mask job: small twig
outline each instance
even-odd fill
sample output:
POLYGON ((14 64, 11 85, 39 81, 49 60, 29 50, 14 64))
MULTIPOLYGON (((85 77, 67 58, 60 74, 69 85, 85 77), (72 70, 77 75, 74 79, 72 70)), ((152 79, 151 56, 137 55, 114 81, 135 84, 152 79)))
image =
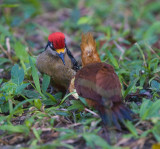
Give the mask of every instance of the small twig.
POLYGON ((92 114, 96 117, 99 117, 99 115, 92 111, 86 108, 84 110, 92 114))
POLYGON ((7 52, 0 43, 0 46, 1 50, 5 53, 6 57, 7 55, 8 57, 7 52))
POLYGON ((123 83, 127 88, 128 86, 128 85, 124 80, 123 83))
POLYGON ((83 124, 80 123, 75 123, 67 126, 68 128, 78 126, 83 124))
POLYGON ((10 42, 10 38, 7 37, 6 40, 7 53, 8 58, 12 61, 10 62, 13 62, 11 55, 11 49, 10 42))
POLYGON ((136 128, 140 123, 141 125, 141 121, 138 121, 135 125, 136 128))
POLYGON ((153 52, 160 61, 160 56, 147 44, 145 45, 148 46, 151 52, 153 52))
POLYGON ((13 64, 13 61, 10 54, 11 53, 10 50, 10 46, 9 39, 10 38, 6 39, 6 43, 7 49, 6 51, 3 46, 0 44, 0 48, 3 52, 9 59, 13 64))
POLYGON ((143 51, 138 43, 136 42, 135 44, 140 52, 142 56, 144 63, 145 66, 147 66, 147 65, 144 53, 143 52, 143 51))
POLYGON ((8 142, 4 141, 5 140, 0 139, 0 143, 5 144, 3 145, 8 145, 8 142))
POLYGON ((124 54, 125 50, 115 41, 113 41, 116 46, 121 53, 119 60, 120 59, 121 61, 124 54))
POLYGON ((10 40, 11 39, 7 37, 6 40, 6 44, 7 50, 9 55, 11 55, 10 40))

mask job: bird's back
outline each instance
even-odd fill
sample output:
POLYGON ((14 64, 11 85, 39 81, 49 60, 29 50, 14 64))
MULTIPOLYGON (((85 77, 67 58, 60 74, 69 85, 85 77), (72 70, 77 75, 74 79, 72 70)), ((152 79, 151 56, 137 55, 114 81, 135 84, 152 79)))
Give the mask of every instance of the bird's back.
POLYGON ((117 102, 121 101, 122 96, 121 95, 121 85, 119 81, 118 77, 114 71, 113 67, 112 66, 105 63, 92 63, 94 64, 89 64, 81 69, 82 70, 78 71, 75 77, 75 86, 77 93, 81 96, 85 98, 91 99, 100 103, 104 104, 104 101, 103 101, 105 98, 105 101, 117 102))

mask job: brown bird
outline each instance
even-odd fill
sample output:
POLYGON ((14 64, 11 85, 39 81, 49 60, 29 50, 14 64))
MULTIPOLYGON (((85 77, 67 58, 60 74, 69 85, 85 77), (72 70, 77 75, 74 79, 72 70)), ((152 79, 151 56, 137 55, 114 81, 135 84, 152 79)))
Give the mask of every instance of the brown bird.
POLYGON ((38 56, 36 64, 39 71, 42 73, 49 75, 51 78, 51 84, 54 88, 56 91, 60 91, 64 93, 65 93, 68 88, 71 78, 76 74, 76 70, 80 69, 77 62, 67 47, 64 34, 60 32, 56 32, 51 34, 50 34, 48 38, 48 42, 46 46, 45 51, 43 52, 38 56))
POLYGON ((121 89, 121 85, 118 77, 114 70, 114 69, 111 65, 104 63, 102 63, 96 50, 96 44, 91 33, 86 33, 88 34, 82 35, 81 49, 82 53, 82 62, 83 68, 77 72, 74 82, 74 86, 78 95, 86 99, 88 105, 96 109, 99 113, 100 117, 101 117, 104 124, 109 126, 113 123, 118 129, 121 129, 119 122, 119 121, 123 122, 123 119, 131 120, 131 118, 130 114, 132 113, 124 104, 122 99, 121 89))

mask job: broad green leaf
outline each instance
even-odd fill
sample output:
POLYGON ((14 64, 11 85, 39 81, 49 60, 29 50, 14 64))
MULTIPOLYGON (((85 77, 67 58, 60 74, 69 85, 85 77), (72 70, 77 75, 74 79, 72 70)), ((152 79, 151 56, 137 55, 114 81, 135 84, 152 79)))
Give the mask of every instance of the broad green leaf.
POLYGON ((149 100, 144 100, 141 106, 140 111, 140 116, 142 120, 146 120, 147 118, 156 117, 159 115, 158 113, 160 109, 160 100, 158 100, 154 102, 153 102, 149 100))
POLYGON ((76 148, 74 147, 73 146, 66 143, 62 143, 64 142, 58 140, 57 138, 56 140, 49 144, 44 144, 40 146, 37 146, 37 140, 35 144, 36 144, 36 148, 34 149, 54 149, 61 148, 68 149, 72 149, 76 148))
MULTIPOLYGON (((45 106, 50 105, 51 106, 52 105, 56 105, 57 101, 55 100, 56 101, 49 99, 45 99, 47 100, 43 100, 42 102, 45 106)), ((52 94, 51 96, 53 97, 52 94)))
POLYGON ((159 60, 158 58, 155 58, 151 59, 148 63, 148 68, 151 72, 153 68, 153 73, 157 73, 159 68, 159 72, 160 70, 160 68, 158 66, 159 60), (158 67, 158 68, 157 68, 157 67, 158 67))
POLYGON ((48 36, 50 32, 47 27, 41 26, 43 25, 37 24, 35 22, 36 27, 44 33, 45 33, 46 36, 48 36))
POLYGON ((160 21, 156 21, 158 22, 154 22, 146 31, 144 35, 144 39, 149 39, 156 33, 160 33, 160 27, 159 29, 160 25, 160 21))
POLYGON ((32 75, 36 88, 39 93, 41 93, 40 85, 39 81, 39 77, 37 72, 38 72, 33 62, 31 57, 29 57, 30 65, 31 65, 31 69, 32 73, 31 71, 32 75))
POLYGON ((88 24, 92 22, 90 21, 92 21, 90 17, 86 16, 83 17, 82 17, 78 20, 77 24, 81 25, 82 24, 88 24))
POLYGON ((151 84, 151 88, 157 91, 160 91, 160 83, 158 81, 154 80, 152 80, 151 84))
POLYGON ((75 25, 79 23, 77 23, 80 19, 80 10, 78 9, 73 9, 71 13, 71 17, 70 18, 71 20, 75 25))
POLYGON ((140 75, 140 86, 143 88, 146 78, 146 75, 142 75, 141 77, 140 75))
POLYGON ((134 113, 139 113, 139 107, 135 102, 131 102, 130 105, 131 108, 134 113))
POLYGON ((49 85, 50 81, 50 76, 49 76, 45 74, 43 76, 42 89, 42 91, 45 93, 49 85))
POLYGON ((34 128, 32 129, 34 134, 38 141, 42 140, 40 138, 40 136, 41 130, 37 130, 34 128))
POLYGON ((60 105, 71 95, 75 92, 70 92, 72 93, 67 94, 61 101, 60 105))
POLYGON ((87 106, 87 102, 86 102, 85 98, 79 96, 80 101, 86 106, 87 106))
POLYGON ((70 129, 62 128, 64 127, 61 127, 57 128, 59 127, 55 128, 56 131, 70 133, 68 134, 73 134, 74 132, 74 130, 70 129))
POLYGON ((9 103, 7 102, 2 105, 0 105, 1 110, 3 113, 7 113, 9 110, 9 103))
POLYGON ((2 83, 3 79, 0 79, 0 85, 2 83))
POLYGON ((71 100, 72 105, 66 109, 70 110, 83 110, 84 109, 84 105, 78 100, 71 100))
POLYGON ((6 36, 11 36, 11 33, 7 30, 5 26, 0 24, 0 33, 6 36))
POLYGON ((154 73, 160 73, 160 67, 156 68, 153 72, 154 73))
POLYGON ((9 8, 19 7, 19 4, 1 4, 0 7, 9 8))
POLYGON ((141 139, 143 137, 147 137, 149 133, 152 133, 152 129, 149 129, 145 131, 140 135, 141 139))
POLYGON ((138 134, 136 129, 132 123, 131 121, 128 121, 124 123, 125 125, 129 130, 132 134, 133 136, 138 137, 138 134))
POLYGON ((101 147, 103 149, 111 149, 112 148, 107 142, 97 135, 95 134, 89 133, 85 133, 84 132, 83 137, 86 141, 87 145, 91 147, 92 148, 96 147, 95 146, 95 145, 101 147))
POLYGON ((0 65, 1 65, 7 62, 10 62, 10 60, 6 58, 0 57, 0 65))
POLYGON ((25 123, 25 125, 29 128, 31 128, 33 123, 35 122, 34 117, 29 117, 31 118, 26 119, 24 123, 25 123))
POLYGON ((56 111, 57 116, 58 115, 64 116, 68 116, 70 115, 66 112, 60 111, 56 111))
POLYGON ((63 135, 58 139, 63 140, 72 139, 77 137, 77 135, 73 133, 67 133, 63 135))
POLYGON ((130 93, 132 89, 136 84, 139 79, 140 78, 137 78, 131 82, 128 87, 124 92, 124 96, 123 94, 124 98, 129 94, 127 93, 130 93))
POLYGON ((24 90, 22 94, 28 97, 29 98, 38 98, 40 96, 39 93, 36 92, 31 90, 24 90))
POLYGON ((0 116, 0 122, 2 125, 3 121, 5 121, 7 117, 7 116, 0 116))
POLYGON ((29 134, 29 130, 28 127, 27 127, 23 125, 15 125, 17 126, 9 125, 1 125, 0 130, 2 130, 14 133, 25 133, 23 134, 28 135, 29 134))
POLYGON ((36 99, 27 99, 21 102, 17 105, 15 107, 12 112, 12 114, 11 112, 8 118, 10 119, 16 110, 24 104, 28 102, 34 101, 36 99))
POLYGON ((145 119, 147 115, 146 116, 146 112, 152 103, 150 100, 143 100, 142 105, 141 103, 140 111, 139 111, 141 119, 144 120, 145 119))
POLYGON ((110 60, 110 61, 114 66, 117 70, 119 67, 117 60, 115 58, 109 50, 106 50, 107 55, 110 60))
POLYGON ((30 83, 26 83, 24 84, 23 84, 17 87, 15 91, 15 93, 16 95, 21 94, 24 90, 30 83))
POLYGON ((26 50, 26 46, 20 43, 21 42, 16 42, 15 46, 14 47, 15 53, 18 58, 22 61, 28 63, 29 63, 28 56, 29 58, 28 52, 26 50))
POLYGON ((52 102, 57 103, 57 101, 55 97, 51 94, 50 93, 46 93, 46 95, 50 98, 52 102))
POLYGON ((0 94, 0 105, 2 105, 6 100, 5 95, 4 94, 0 94))
POLYGON ((143 59, 145 66, 146 64, 145 56, 143 52, 143 51, 138 43, 135 43, 135 44, 138 48, 138 49, 140 52, 143 59))
POLYGON ((57 101, 58 100, 62 99, 62 96, 63 98, 62 92, 59 92, 55 94, 54 97, 57 101))
POLYGON ((159 122, 153 127, 152 132, 157 141, 160 142, 160 122, 159 122))
POLYGON ((60 140, 65 140, 70 139, 77 138, 77 135, 75 131, 70 129, 62 128, 57 128, 59 129, 56 128, 57 131, 65 133, 63 134, 65 135, 61 135, 59 139, 60 140))
POLYGON ((24 70, 22 68, 20 69, 18 64, 16 64, 12 67, 11 72, 11 78, 12 82, 18 85, 19 85, 23 82, 24 78, 24 70))
POLYGON ((9 107, 9 112, 12 113, 13 109, 13 103, 11 99, 8 99, 9 107))
POLYGON ((3 83, 1 90, 2 91, 8 94, 9 95, 14 94, 17 87, 17 84, 10 82, 6 82, 8 83, 3 83))
POLYGON ((153 101, 152 106, 151 104, 148 110, 149 111, 148 114, 148 118, 152 117, 156 117, 159 116, 160 106, 160 100, 158 100, 154 102, 153 101))
POLYGON ((35 107, 40 110, 42 106, 42 103, 40 99, 35 99, 34 102, 35 107))

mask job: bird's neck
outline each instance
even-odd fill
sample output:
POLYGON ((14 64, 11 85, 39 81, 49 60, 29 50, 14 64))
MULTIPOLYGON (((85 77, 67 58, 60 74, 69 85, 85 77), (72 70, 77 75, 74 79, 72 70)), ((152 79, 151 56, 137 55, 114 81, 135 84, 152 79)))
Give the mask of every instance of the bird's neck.
MULTIPOLYGON (((52 55, 58 57, 57 52, 51 49, 47 49, 45 52, 50 55, 52 55)), ((65 51, 64 55, 66 55, 68 53, 65 51)))
POLYGON ((56 51, 50 50, 52 49, 46 49, 48 50, 44 51, 43 55, 46 55, 48 58, 47 62, 48 61, 49 63, 53 63, 57 65, 57 66, 60 65, 66 67, 66 66, 70 68, 72 67, 72 65, 71 60, 67 54, 66 50, 64 54, 64 59, 66 64, 64 65, 62 61, 58 55, 57 55, 56 51))
POLYGON ((87 57, 86 55, 82 54, 82 67, 86 66, 87 65, 92 63, 96 63, 101 62, 101 61, 98 54, 94 53, 96 54, 91 55, 93 56, 89 56, 87 57))

